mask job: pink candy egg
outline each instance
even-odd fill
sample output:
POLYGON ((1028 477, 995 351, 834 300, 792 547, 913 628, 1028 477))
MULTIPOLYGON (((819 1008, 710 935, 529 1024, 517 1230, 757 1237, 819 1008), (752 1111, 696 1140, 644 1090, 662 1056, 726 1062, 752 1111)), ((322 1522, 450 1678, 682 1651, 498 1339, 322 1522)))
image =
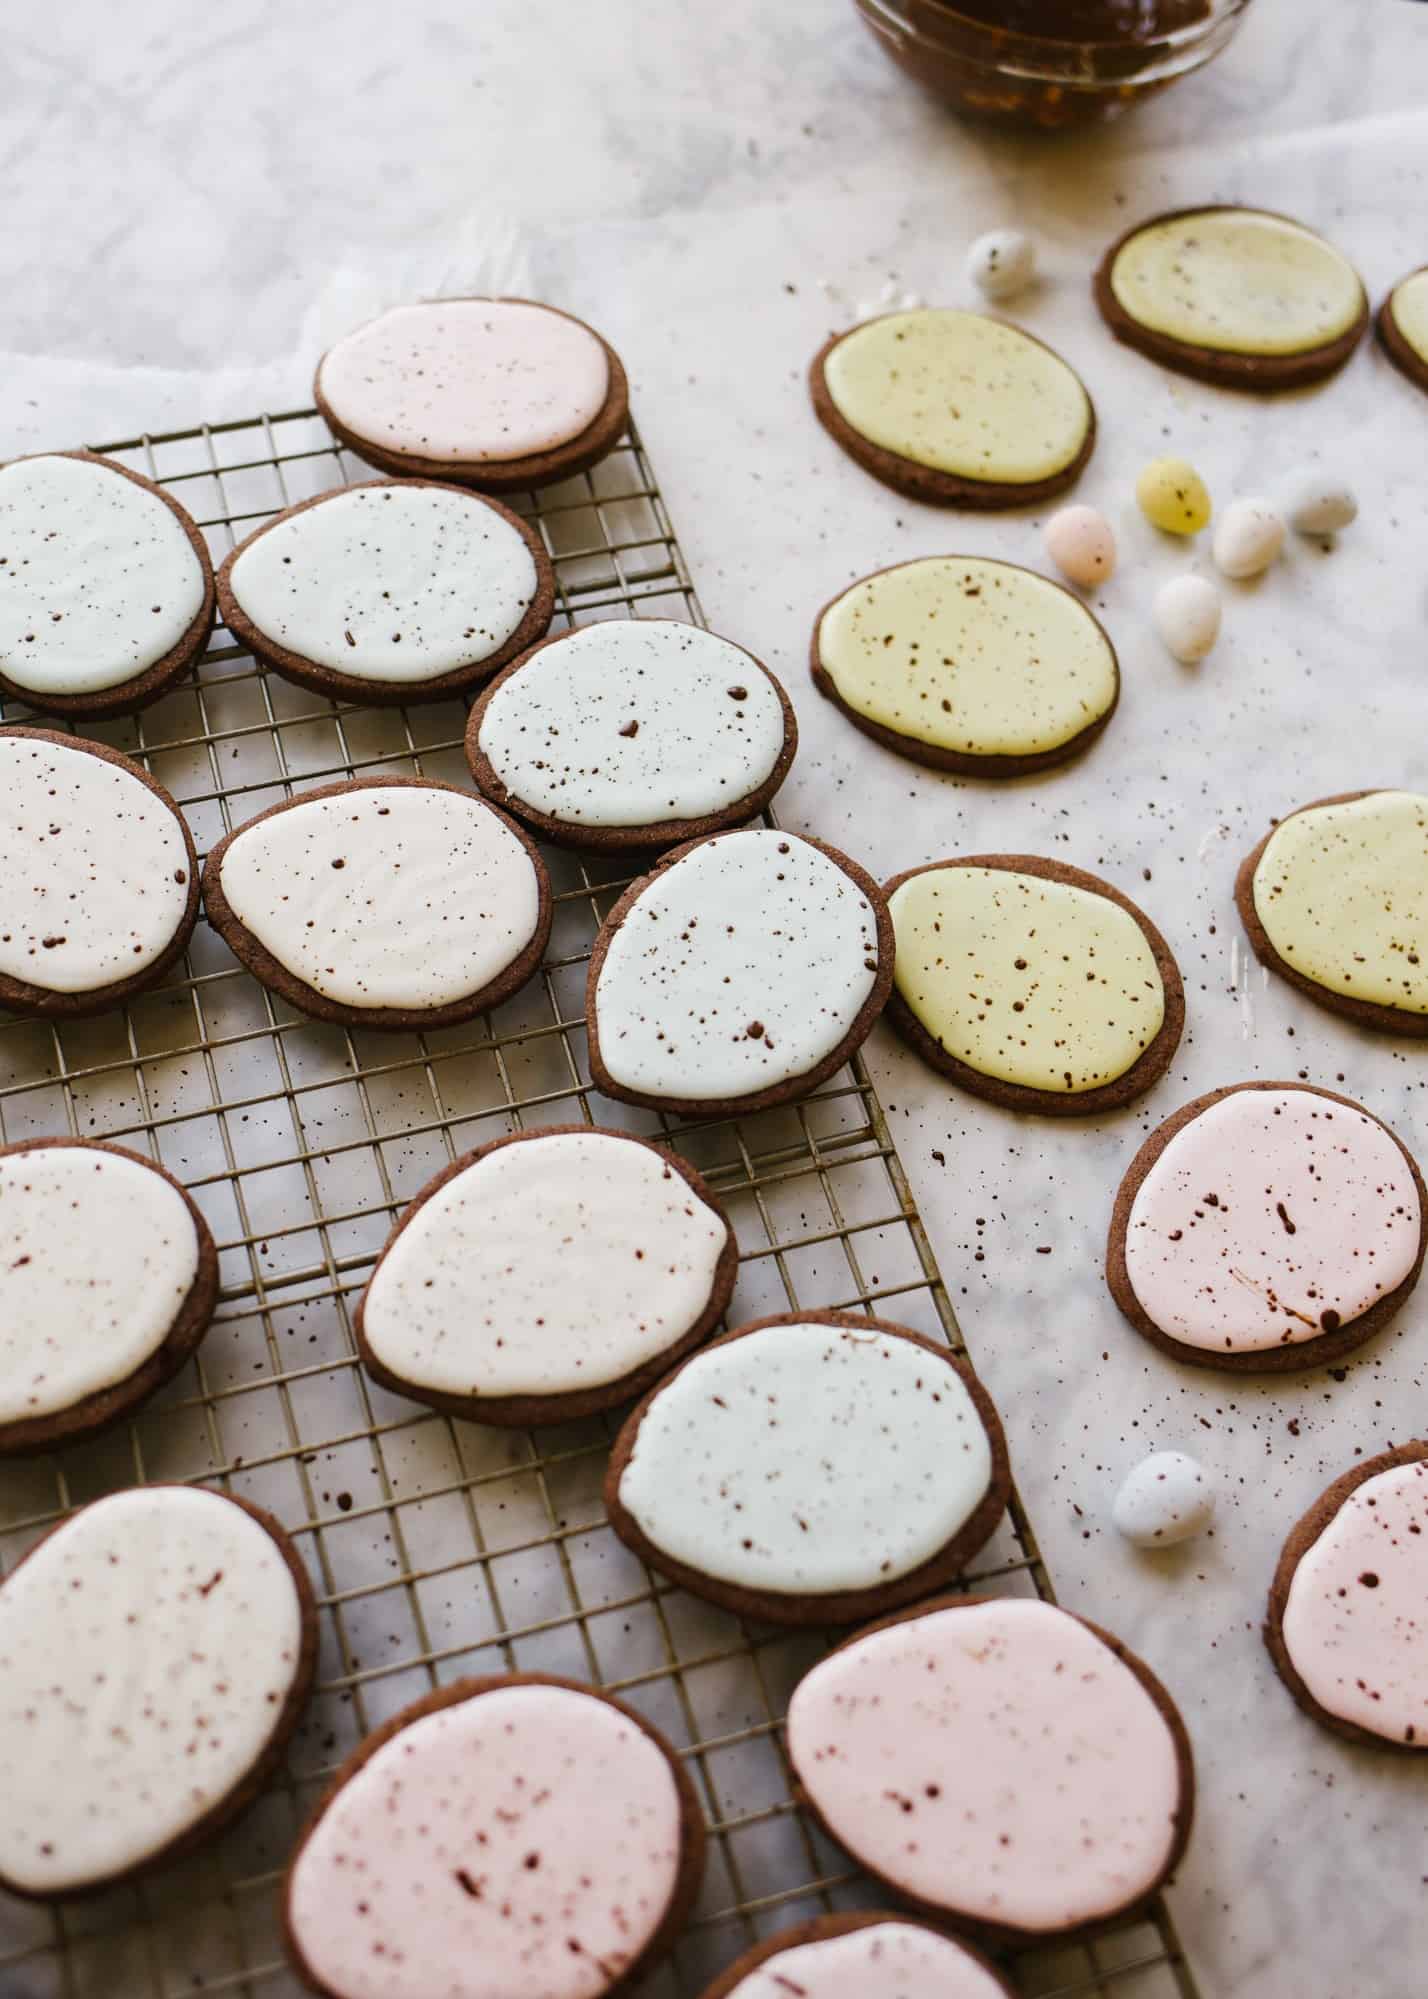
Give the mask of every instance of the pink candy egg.
POLYGON ((1116 562, 1116 545, 1110 522, 1095 508, 1077 504, 1059 510, 1047 523, 1044 533, 1045 546, 1052 561, 1069 581, 1081 587, 1088 588, 1105 581, 1113 574, 1116 562))

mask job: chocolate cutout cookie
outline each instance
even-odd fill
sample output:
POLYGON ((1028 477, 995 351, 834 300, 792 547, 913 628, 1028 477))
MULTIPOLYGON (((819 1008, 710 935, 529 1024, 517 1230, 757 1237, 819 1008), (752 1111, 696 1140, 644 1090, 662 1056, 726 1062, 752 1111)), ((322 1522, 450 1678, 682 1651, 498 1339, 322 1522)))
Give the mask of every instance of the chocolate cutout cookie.
POLYGON ((1417 388, 1428 394, 1428 265, 1402 278, 1384 298, 1376 316, 1376 330, 1381 347, 1401 373, 1417 388), (1411 307, 1413 315, 1410 329, 1403 325, 1404 307, 1411 307))
MULTIPOLYGON (((954 1938, 930 1923, 905 1915, 882 1912, 830 1914, 786 1928, 746 1951, 700 1995, 700 1999, 765 1999, 765 1982, 772 1979, 771 1999, 775 1990, 789 1999, 821 1999, 819 1972, 798 1959, 807 1947, 885 1929, 889 1934, 911 1932, 923 1939, 936 1963, 928 1966, 937 1982, 935 1999, 995 1999, 995 1995, 1016 1999, 1013 1990, 993 1964, 963 1938, 954 1938), (956 1976, 958 1984, 943 1991, 943 1980, 956 1976), (779 1959, 790 1960, 781 1972, 775 1972, 779 1959), (762 1970, 766 1979, 754 1980, 754 1974, 762 1970), (964 1989, 961 1972, 971 1981, 964 1989)), ((929 1999, 935 1988, 918 1986, 910 1999, 929 1999)), ((841 1994, 849 1989, 840 1981, 836 1989, 841 1994)), ((873 1987, 865 1984, 869 1999, 873 1999, 873 1987)))

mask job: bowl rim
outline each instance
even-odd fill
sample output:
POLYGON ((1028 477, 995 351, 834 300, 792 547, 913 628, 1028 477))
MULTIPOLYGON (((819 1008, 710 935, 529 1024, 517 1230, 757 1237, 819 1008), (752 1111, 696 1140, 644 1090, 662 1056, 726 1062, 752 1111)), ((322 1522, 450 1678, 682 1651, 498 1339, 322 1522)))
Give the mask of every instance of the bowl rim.
MULTIPOLYGON (((1137 72, 1162 58, 1195 48, 1232 25, 1248 8, 1252 0, 1206 0, 1206 13, 1193 21, 1140 40, 1127 37, 1095 40, 1026 33, 962 13, 955 0, 914 0, 918 8, 942 17, 948 29, 961 35, 968 45, 967 54, 975 53, 995 68, 1007 63, 1034 63, 1038 55, 1064 63, 1069 58, 1123 57, 1129 50, 1146 59, 1137 72)), ((932 35, 902 14, 907 0, 855 0, 862 10, 882 15, 891 29, 931 46, 939 46, 932 35)))

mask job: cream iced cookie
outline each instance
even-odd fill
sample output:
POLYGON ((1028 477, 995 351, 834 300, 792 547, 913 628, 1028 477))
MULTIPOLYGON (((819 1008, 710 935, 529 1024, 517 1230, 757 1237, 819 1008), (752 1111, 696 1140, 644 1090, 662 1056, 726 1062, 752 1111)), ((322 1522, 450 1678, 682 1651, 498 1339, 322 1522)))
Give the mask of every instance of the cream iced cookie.
POLYGON ((0 1231, 6 1246, 0 1266, 0 1456, 46 1450, 102 1428, 130 1412, 178 1371, 206 1331, 218 1292, 218 1257, 209 1229, 182 1187, 161 1168, 123 1147, 85 1140, 52 1137, 0 1147, 0 1231))
POLYGON ((597 1090, 619 1100, 690 1116, 736 1114, 791 1100, 824 1082, 860 1047, 885 1004, 892 977, 892 930, 882 894, 862 868, 839 852, 810 837, 762 828, 720 834, 676 849, 624 893, 601 928, 590 963, 585 1000, 591 1071, 597 1090))
POLYGON ((896 877, 885 886, 897 945, 889 1021, 924 1058, 962 1087, 1009 1108, 1072 1116, 1100 1112, 1129 1102, 1154 1084, 1172 1059, 1185 1021, 1181 977, 1164 938, 1136 904, 1093 874, 1030 855, 985 855, 935 862, 896 877))
POLYGON ((1327 378, 1348 360, 1368 324, 1368 304, 1362 283, 1352 265, 1320 235, 1287 217, 1252 208, 1225 206, 1176 211, 1135 226, 1108 250, 1093 281, 1097 304, 1116 337, 1169 367, 1219 385, 1264 392, 1303 386, 1327 378))
POLYGON ((1270 1589, 1265 1638, 1276 1667, 1298 1703, 1318 1722, 1353 1741, 1414 1751, 1428 1746, 1428 1445, 1419 1440, 1359 1464, 1329 1487, 1288 1536, 1270 1589))
POLYGON ((1138 1152, 1116 1197, 1107 1251, 1107 1280, 1116 1303, 1138 1332, 1174 1357, 1195 1365, 1243 1371, 1290 1371, 1338 1359, 1383 1329, 1417 1283, 1424 1255, 1424 1188, 1416 1163, 1390 1129, 1345 1097, 1297 1083, 1247 1083, 1196 1098, 1152 1133, 1138 1152))
POLYGON ((1412 273, 1400 281, 1382 302, 1376 322, 1380 343, 1400 371, 1416 386, 1428 393, 1428 267, 1412 273))
POLYGON ((830 339, 812 362, 810 384, 815 414, 837 443, 866 470, 899 492, 932 503, 985 509, 1015 507, 1048 498, 1075 482, 1095 442, 1095 410, 1079 377, 1056 353, 1016 327, 961 310, 924 308, 881 316, 830 339))
POLYGON ((457 1681, 407 1708, 358 1746, 308 1824, 285 1877, 284 1918, 289 1954, 304 1981, 328 1999, 526 1999, 593 1999, 625 1990, 669 1951, 687 1918, 703 1874, 704 1822, 692 1786, 670 1745, 636 1713, 596 1689, 534 1675, 457 1681))
POLYGON ((0 1006, 22 1013, 55 1017, 88 1016, 116 1006, 162 977, 187 946, 198 910, 198 867, 192 838, 174 800, 140 765, 114 749, 40 728, 0 726, 0 928, 0 1006))
POLYGON ((701 1999, 820 1999, 953 1999, 1012 1999, 1012 1989, 978 1951, 921 1922, 905 1917, 870 1913, 824 1916, 781 1932, 745 1953, 701 1995, 701 1999))
POLYGON ((380 1258, 356 1314, 354 1332, 365 1367, 385 1386, 466 1419, 524 1427, 592 1414, 640 1394, 710 1334, 723 1315, 735 1281, 737 1250, 727 1219, 699 1174, 669 1151, 622 1133, 582 1125, 515 1134, 468 1154, 435 1178, 405 1211, 380 1258))
POLYGON ((527 836, 482 799, 434 780, 387 776, 321 786, 268 809, 234 830, 211 851, 203 873, 203 897, 209 922, 253 976, 302 1012, 319 1019, 379 1029, 438 1027, 470 1019, 516 992, 537 970, 551 926, 550 886, 544 865, 527 836))
POLYGON ((279 674, 320 693, 367 703, 406 704, 454 697, 490 676, 546 633, 554 602, 554 568, 538 534, 510 510, 479 494, 426 480, 375 481, 335 491, 288 509, 257 530, 224 560, 216 582, 221 616, 233 638, 279 674))
POLYGON ((865 734, 914 761, 968 775, 1013 776, 1047 767, 1079 754, 1104 728, 1119 701, 1119 667, 1111 640, 1089 610, 1066 589, 1029 569, 979 556, 926 557, 871 574, 834 598, 820 613, 813 633, 811 661, 814 682, 865 734))
POLYGON ((457 298, 395 307, 343 338, 324 355, 316 373, 315 403, 336 435, 369 462, 388 473, 454 480, 492 493, 540 487, 589 468, 616 446, 628 417, 626 372, 614 350, 587 324, 546 304, 510 298, 457 298))
POLYGON ((757 659, 735 644, 693 625, 669 619, 616 619, 589 624, 547 640, 504 671, 474 706, 466 734, 466 756, 481 792, 545 836, 563 845, 620 851, 681 843, 754 817, 773 797, 787 773, 798 743, 794 712, 780 684, 757 659))
POLYGON ((81 451, 20 458, 0 467, 0 691, 45 712, 77 718, 98 718, 133 712, 159 699, 192 665, 208 642, 214 618, 214 580, 206 542, 189 513, 161 487, 112 460, 81 451))
POLYGON ((799 1790, 824 1827, 868 1872, 916 1909, 997 1941, 1020 1942, 1093 1928, 1141 1905, 1163 1884, 1184 1851, 1193 1808, 1194 1776, 1189 1740, 1169 1694, 1139 1659, 1102 1630, 1037 1599, 938 1599, 860 1633, 811 1669, 795 1690, 788 1711, 786 1745, 799 1790))
POLYGON ((1011 1484, 1005 1442, 994 1406, 971 1370, 944 1347, 887 1322, 847 1313, 807 1312, 753 1322, 706 1346, 654 1389, 628 1418, 616 1441, 605 1483, 606 1507, 616 1532, 651 1566, 704 1597, 745 1617, 780 1623, 849 1622, 879 1614, 952 1582, 990 1537, 1004 1512, 1011 1484))
POLYGON ((96 1892, 180 1857, 223 1828, 256 1796, 293 1732, 313 1677, 317 1639, 315 1606, 305 1572, 289 1539, 271 1517, 244 1502, 201 1487, 158 1485, 111 1494, 79 1510, 46 1536, 0 1585, 0 1723, 6 1742, 6 1811, 0 1815, 0 1886, 30 1899, 55 1900, 96 1892))
POLYGON ((1428 1031, 1428 797, 1407 791, 1379 790, 1333 796, 1298 809, 1280 821, 1242 864, 1236 880, 1236 902, 1255 953, 1268 967, 1318 1003, 1365 1026, 1421 1038, 1428 1031))

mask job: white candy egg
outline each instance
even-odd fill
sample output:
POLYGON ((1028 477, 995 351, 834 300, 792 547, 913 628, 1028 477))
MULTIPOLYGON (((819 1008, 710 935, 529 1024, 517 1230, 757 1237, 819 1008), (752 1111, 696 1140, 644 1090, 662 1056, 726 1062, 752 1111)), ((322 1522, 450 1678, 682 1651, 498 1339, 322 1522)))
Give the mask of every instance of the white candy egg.
POLYGON ((1214 559, 1222 572, 1233 579, 1242 580, 1258 576, 1271 565, 1281 550, 1285 535, 1284 520, 1268 500, 1256 497, 1236 499, 1226 508, 1216 524, 1213 540, 1214 559))
POLYGON ((1119 1532, 1139 1547, 1152 1548, 1168 1546, 1197 1536, 1211 1521, 1215 1503, 1214 1487, 1201 1464, 1191 1455, 1176 1451, 1162 1451, 1148 1456, 1127 1475, 1114 1501, 1112 1518, 1119 1532))
POLYGON ((1350 525, 1357 518, 1358 504, 1354 492, 1347 482, 1330 473, 1306 466, 1290 480, 1286 492, 1286 510, 1292 526, 1299 534, 1317 536, 1333 534, 1350 525))
POLYGON ((1082 587, 1091 587, 1109 578, 1114 572, 1116 561, 1116 543, 1110 523, 1102 513, 1087 505, 1077 504, 1059 510, 1048 522, 1044 531, 1045 546, 1052 561, 1071 582, 1082 587))
POLYGON ((969 277, 988 300, 1009 300, 1028 286, 1035 272, 1035 249, 1032 240, 1020 230, 1003 229, 987 233, 975 240, 967 252, 966 269, 969 277))
POLYGON ((1176 659, 1188 665, 1200 661, 1211 651, 1220 633, 1222 611, 1220 593, 1212 582, 1199 576, 1183 575, 1165 584, 1154 599, 1154 620, 1162 640, 1176 659))

